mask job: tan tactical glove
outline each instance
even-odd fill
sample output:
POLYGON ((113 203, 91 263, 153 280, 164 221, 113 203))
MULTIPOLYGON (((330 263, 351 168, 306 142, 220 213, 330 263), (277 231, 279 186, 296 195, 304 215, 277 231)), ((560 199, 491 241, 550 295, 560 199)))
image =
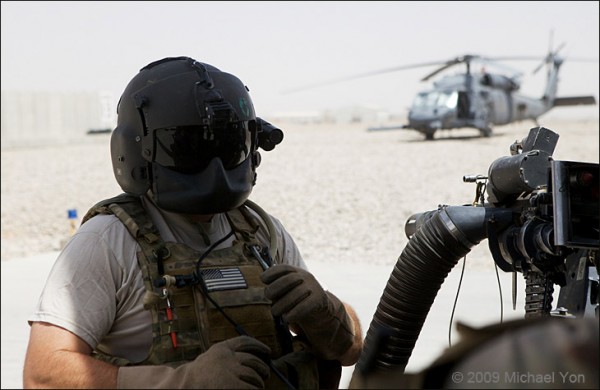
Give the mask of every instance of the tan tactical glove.
POLYGON ((261 274, 261 279, 267 286, 265 290, 266 297, 272 301, 272 312, 274 316, 282 316, 288 323, 298 325, 304 333, 317 353, 326 360, 337 360, 352 346, 354 335, 353 324, 342 302, 332 294, 324 290, 312 274, 305 270, 294 266, 281 264, 271 267, 261 274))
POLYGON ((145 388, 160 388, 164 389, 171 388, 244 389, 261 389, 265 387, 264 381, 270 376, 270 368, 262 359, 268 358, 270 354, 270 348, 254 338, 246 336, 239 336, 213 345, 206 352, 199 355, 196 359, 175 368, 163 365, 135 366, 127 366, 119 368, 117 379, 117 388, 122 389, 145 388))

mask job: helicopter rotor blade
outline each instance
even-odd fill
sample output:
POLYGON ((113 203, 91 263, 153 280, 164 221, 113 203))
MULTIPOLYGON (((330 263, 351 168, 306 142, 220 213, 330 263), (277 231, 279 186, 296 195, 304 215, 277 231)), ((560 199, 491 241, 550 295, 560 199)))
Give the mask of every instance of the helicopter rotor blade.
POLYGON ((445 62, 443 66, 435 70, 427 75, 420 80, 422 81, 426 81, 443 71, 457 64, 462 63, 467 64, 467 73, 470 72, 470 65, 471 61, 483 59, 483 57, 476 55, 467 54, 453 59, 445 62))
POLYGON ((470 66, 471 62, 476 61, 491 61, 491 58, 471 54, 467 54, 462 56, 457 57, 449 61, 446 61, 444 65, 430 73, 421 79, 421 81, 426 81, 443 71, 457 64, 464 63, 467 65, 467 73, 471 72, 470 71, 470 66))
POLYGON ((420 81, 426 81, 443 71, 461 62, 457 59, 451 61, 449 61, 441 67, 438 68, 421 79, 420 81))
POLYGON ((355 79, 378 75, 380 74, 389 73, 402 70, 406 70, 415 68, 436 65, 438 65, 445 62, 441 61, 435 61, 433 62, 428 62, 413 64, 405 65, 382 69, 374 71, 357 74, 321 82, 303 86, 289 89, 282 91, 283 94, 293 93, 322 86, 335 84, 355 79))
MULTIPOLYGON (((493 61, 540 61, 540 57, 542 59, 540 63, 536 67, 532 73, 534 74, 539 71, 542 67, 552 59, 552 55, 547 55, 545 56, 515 56, 499 57, 495 57, 489 58, 493 61)), ((573 62, 582 62, 597 63, 599 60, 596 58, 574 57, 566 57, 564 61, 573 62)), ((560 46, 561 49, 564 45, 564 44, 560 46)), ((554 53, 556 56, 557 49, 554 53)), ((522 75, 522 71, 518 73, 522 75)))
MULTIPOLYGON (((379 75, 382 74, 428 66, 441 65, 421 79, 421 81, 426 81, 443 71, 455 65, 462 63, 467 64, 467 73, 470 73, 470 63, 473 61, 481 61, 495 66, 504 67, 513 73, 513 78, 522 76, 523 72, 512 69, 508 66, 500 64, 499 61, 515 61, 513 60, 539 61, 542 57, 542 62, 537 68, 541 68, 544 64, 549 62, 565 44, 565 42, 554 51, 545 56, 515 56, 493 57, 487 57, 469 54, 457 57, 453 59, 445 61, 434 61, 404 65, 381 69, 318 82, 281 91, 282 94, 288 94, 339 83, 356 79, 379 75)), ((598 62, 598 59, 573 59, 569 58, 569 61, 575 61, 598 62)), ((535 72, 540 69, 536 68, 535 72)))

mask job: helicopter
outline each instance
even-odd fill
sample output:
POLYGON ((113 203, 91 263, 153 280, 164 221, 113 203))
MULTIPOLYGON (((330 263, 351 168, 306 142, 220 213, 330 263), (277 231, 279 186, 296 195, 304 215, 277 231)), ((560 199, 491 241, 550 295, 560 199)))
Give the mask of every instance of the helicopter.
POLYGON ((440 61, 400 66, 356 75, 302 88, 303 89, 385 73, 420 67, 435 65, 439 66, 420 80, 427 81, 445 70, 463 63, 467 67, 464 73, 444 76, 434 82, 432 87, 417 94, 408 113, 408 123, 400 126, 370 127, 368 131, 402 129, 413 129, 423 134, 426 140, 432 140, 436 131, 463 128, 473 128, 479 130, 481 137, 491 137, 493 125, 502 125, 525 120, 532 120, 538 125, 537 118, 557 106, 589 105, 596 104, 595 96, 584 96, 557 97, 558 78, 559 70, 565 59, 557 55, 562 45, 557 49, 549 52, 532 73, 537 73, 545 63, 547 67, 546 86, 541 98, 530 97, 519 93, 521 72, 511 75, 489 72, 483 67, 481 72, 472 72, 474 62, 493 64, 499 61, 514 60, 539 60, 541 57, 488 57, 472 54, 465 54, 446 61, 440 61))

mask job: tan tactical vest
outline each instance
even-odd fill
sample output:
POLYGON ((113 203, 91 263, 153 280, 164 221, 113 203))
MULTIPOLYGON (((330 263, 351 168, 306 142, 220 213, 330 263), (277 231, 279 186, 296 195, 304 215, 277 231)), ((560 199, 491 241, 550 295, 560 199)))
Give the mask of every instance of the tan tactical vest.
MULTIPOLYGON (((292 339, 286 324, 272 316, 270 302, 264 295, 264 285, 260 279, 263 268, 249 248, 253 245, 261 246, 255 235, 260 225, 244 206, 226 213, 235 235, 233 245, 228 248, 213 250, 197 264, 203 255, 184 244, 164 241, 137 197, 122 194, 116 197, 100 202, 90 209, 83 219, 82 224, 94 216, 100 214, 113 214, 124 224, 131 235, 135 238, 141 249, 137 254, 138 263, 142 271, 146 293, 144 301, 144 308, 151 311, 153 343, 148 358, 138 365, 159 364, 178 365, 194 359, 215 343, 240 335, 239 330, 263 342, 271 348, 274 367, 296 388, 313 388, 338 386, 342 366, 318 360, 304 343, 292 339), (176 281, 190 280, 195 273, 203 278, 192 285, 178 287, 176 281), (324 371, 322 377, 319 384, 319 371, 324 371), (170 281, 161 287, 159 281, 170 281)), ((119 365, 130 365, 127 360, 94 351, 97 358, 119 365)), ((267 383, 267 388, 287 388, 284 383, 273 371, 267 383)))

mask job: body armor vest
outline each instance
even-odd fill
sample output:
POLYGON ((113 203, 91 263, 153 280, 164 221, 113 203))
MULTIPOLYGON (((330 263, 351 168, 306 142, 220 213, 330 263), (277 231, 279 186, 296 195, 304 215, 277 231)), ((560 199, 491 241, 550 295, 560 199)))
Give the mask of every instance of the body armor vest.
MULTIPOLYGON (((260 226, 245 206, 225 213, 236 236, 231 247, 201 253, 181 243, 163 241, 151 219, 142 206, 139 198, 124 194, 116 197, 100 202, 90 209, 84 217, 81 224, 98 214, 113 214, 124 224, 141 248, 137 255, 138 264, 141 268, 146 292, 144 300, 144 308, 151 311, 152 321, 152 346, 147 359, 137 364, 141 365, 156 364, 178 365, 192 360, 216 343, 243 334, 254 337, 271 348, 273 364, 295 387, 319 388, 318 366, 323 366, 303 343, 293 342, 287 326, 282 320, 272 316, 270 302, 264 295, 264 286, 259 276, 264 270, 260 260, 254 255, 253 248, 260 249, 260 243, 254 236, 260 226)), ((95 351, 95 357, 119 365, 133 364, 124 359, 114 357, 95 351)), ((266 384, 268 388, 285 388, 285 384, 272 372, 266 384)))

